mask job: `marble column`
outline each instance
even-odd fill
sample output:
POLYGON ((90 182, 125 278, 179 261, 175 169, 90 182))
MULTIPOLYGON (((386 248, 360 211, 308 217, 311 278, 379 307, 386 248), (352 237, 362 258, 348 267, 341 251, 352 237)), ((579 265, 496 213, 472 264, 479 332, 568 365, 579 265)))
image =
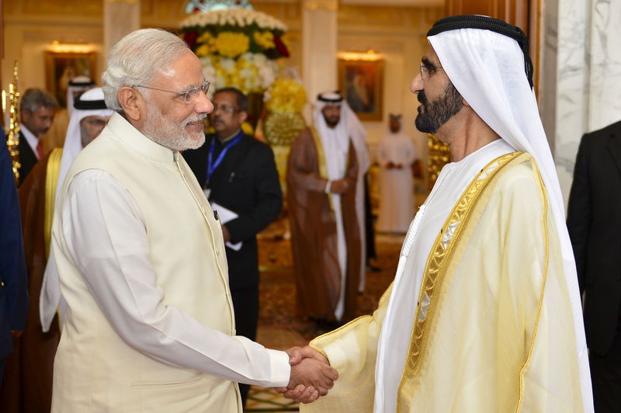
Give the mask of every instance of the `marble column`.
POLYGON ((337 89, 337 45, 338 25, 337 20, 338 0, 302 0, 303 12, 303 53, 302 60, 304 85, 310 100, 314 101, 316 95, 324 91, 337 89))
POLYGON ((544 31, 541 99, 542 117, 554 155, 564 196, 567 201, 571 185, 576 154, 581 137, 585 132, 596 130, 621 119, 621 47, 614 45, 621 37, 621 2, 613 0, 554 0, 544 2, 544 31))
POLYGON ((125 35, 135 30, 140 28, 140 0, 103 0, 104 12, 104 58, 107 59, 108 54, 112 46, 125 35))

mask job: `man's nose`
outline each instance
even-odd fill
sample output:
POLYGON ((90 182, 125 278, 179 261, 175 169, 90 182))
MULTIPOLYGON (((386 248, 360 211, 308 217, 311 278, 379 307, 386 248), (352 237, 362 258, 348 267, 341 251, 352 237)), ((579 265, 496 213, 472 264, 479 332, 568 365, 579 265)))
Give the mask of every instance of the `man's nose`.
POLYGON ((413 94, 417 94, 420 90, 423 90, 423 86, 422 77, 420 73, 416 75, 416 76, 412 81, 410 85, 410 90, 413 94))
POLYGON ((214 106, 210 99, 209 99, 205 93, 200 93, 197 97, 195 103, 195 111, 199 113, 209 113, 213 112, 214 106))

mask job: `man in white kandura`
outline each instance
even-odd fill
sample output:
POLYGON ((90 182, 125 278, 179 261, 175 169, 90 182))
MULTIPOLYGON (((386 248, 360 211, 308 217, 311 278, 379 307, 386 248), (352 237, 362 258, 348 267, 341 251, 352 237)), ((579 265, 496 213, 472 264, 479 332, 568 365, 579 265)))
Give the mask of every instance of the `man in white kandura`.
POLYGON ((593 411, 588 362, 574 260, 565 223, 563 202, 553 160, 541 122, 532 85, 532 69, 526 37, 521 30, 502 21, 484 16, 456 16, 438 20, 427 35, 431 47, 422 59, 421 72, 410 86, 421 102, 415 124, 420 131, 434 133, 449 146, 453 161, 443 168, 432 191, 414 219, 404 241, 395 279, 373 315, 359 318, 340 329, 313 340, 310 347, 296 350, 296 357, 326 358, 341 376, 329 396, 302 408, 301 412, 405 412, 418 413, 475 412, 479 413, 522 412, 570 413, 593 411))
POLYGON ((67 309, 54 366, 52 412, 238 412, 242 411, 237 382, 263 386, 306 386, 306 402, 326 392, 337 375, 325 363, 291 367, 287 352, 271 350, 245 338, 236 336, 222 231, 196 179, 178 151, 204 144, 203 119, 213 109, 200 61, 179 38, 162 30, 144 29, 129 33, 112 48, 103 78, 106 105, 115 111, 102 134, 79 154, 67 174, 55 212, 52 248, 67 309))
POLYGON ((415 145, 411 137, 402 131, 401 124, 401 115, 389 114, 389 132, 380 140, 377 150, 377 158, 381 169, 379 182, 380 190, 380 208, 377 226, 379 231, 385 232, 402 233, 407 232, 410 223, 414 214, 415 201, 414 194, 414 182, 412 170, 412 165, 417 158, 415 145))

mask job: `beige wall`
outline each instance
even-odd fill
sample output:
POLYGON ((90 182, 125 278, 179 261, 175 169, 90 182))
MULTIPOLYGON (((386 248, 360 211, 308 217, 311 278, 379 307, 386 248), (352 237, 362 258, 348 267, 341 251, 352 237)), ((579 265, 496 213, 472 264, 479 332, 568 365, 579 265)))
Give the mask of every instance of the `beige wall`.
POLYGON ((340 6, 339 11, 339 51, 374 49, 385 56, 384 79, 384 120, 380 122, 364 122, 368 132, 369 143, 372 148, 387 130, 388 113, 402 113, 404 131, 413 136, 422 154, 426 154, 426 138, 415 129, 413 122, 418 104, 416 98, 409 90, 410 83, 419 71, 420 60, 427 44, 425 35, 435 20, 443 16, 443 8, 420 8, 364 6, 340 6))

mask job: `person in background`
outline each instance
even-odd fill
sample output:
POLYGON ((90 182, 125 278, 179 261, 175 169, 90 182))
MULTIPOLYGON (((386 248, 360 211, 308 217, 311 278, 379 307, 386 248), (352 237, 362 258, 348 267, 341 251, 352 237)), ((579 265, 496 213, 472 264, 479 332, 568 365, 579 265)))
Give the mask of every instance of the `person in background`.
MULTIPOLYGON (((256 340, 259 311, 259 279, 257 234, 278 217, 282 207, 282 193, 272 150, 269 146, 245 134, 240 127, 247 118, 248 98, 237 88, 225 88, 216 91, 213 97, 214 110, 209 114, 210 123, 215 130, 214 134, 206 136, 206 143, 197 149, 184 151, 183 155, 195 175, 212 207, 218 214, 221 222, 228 266, 229 285, 233 302, 237 335, 256 340)), ((241 384, 240 390, 244 406, 248 395, 249 385, 241 384)))
POLYGON ((21 165, 18 186, 24 181, 36 163, 46 155, 44 144, 41 138, 50 128, 54 120, 55 113, 58 107, 58 103, 54 97, 46 91, 34 88, 30 88, 25 91, 20 100, 20 116, 21 120, 19 138, 19 147, 20 161, 21 165))
POLYGON ((4 413, 24 413, 49 412, 51 408, 53 367, 54 357, 60 337, 60 331, 56 314, 58 310, 62 313, 58 276, 52 260, 48 261, 51 227, 55 204, 62 182, 74 159, 83 148, 96 138, 105 126, 113 111, 106 108, 102 89, 97 87, 71 103, 75 106, 66 136, 64 149, 56 148, 37 163, 19 189, 19 193, 25 249, 27 270, 29 275, 28 288, 30 299, 26 327, 13 354, 8 360, 5 376, 5 384, 0 392, 0 410, 4 413))
POLYGON ((348 118, 342 111, 344 104, 341 94, 330 92, 319 95, 313 118, 314 126, 303 131, 292 143, 287 166, 287 192, 291 233, 291 242, 297 290, 297 301, 300 315, 311 318, 328 327, 350 320, 356 315, 356 303, 362 264, 361 253, 361 229, 356 208, 358 173, 357 153, 348 122, 348 118))
POLYGON ((621 255, 619 251, 621 220, 621 122, 617 122, 599 130, 588 133, 582 137, 577 156, 568 206, 567 223, 575 257, 580 291, 584 296, 584 317, 595 408, 596 413, 621 412, 621 286, 619 282, 621 274, 621 255))
POLYGON ((24 255, 20 213, 15 179, 12 169, 12 161, 7 148, 4 132, 0 126, 0 228, 3 228, 0 232, 0 387, 2 381, 6 359, 13 352, 14 346, 25 327, 28 308, 27 276, 24 255))
POLYGON ((380 140, 377 151, 378 162, 381 168, 380 177, 380 209, 378 223, 378 230, 384 232, 403 233, 407 231, 414 214, 415 207, 414 190, 414 182, 411 168, 417 157, 416 149, 411 137, 404 133, 401 128, 401 115, 395 115, 389 114, 389 132, 380 140))

